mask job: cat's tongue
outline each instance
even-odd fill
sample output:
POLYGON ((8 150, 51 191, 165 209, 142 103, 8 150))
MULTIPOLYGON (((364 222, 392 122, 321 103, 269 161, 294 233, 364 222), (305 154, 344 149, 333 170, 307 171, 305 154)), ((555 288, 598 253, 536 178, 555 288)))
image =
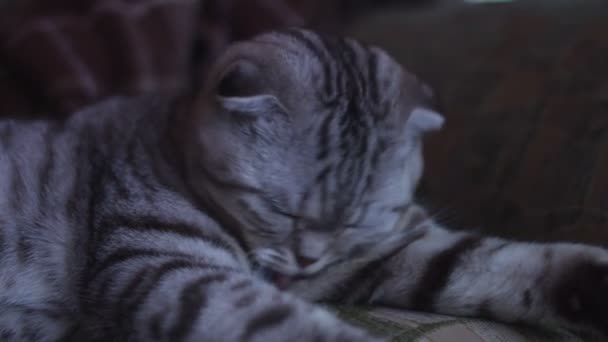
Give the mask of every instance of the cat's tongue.
POLYGON ((288 288, 291 282, 291 277, 288 276, 277 272, 275 272, 272 277, 272 280, 276 287, 280 290, 284 290, 288 288))

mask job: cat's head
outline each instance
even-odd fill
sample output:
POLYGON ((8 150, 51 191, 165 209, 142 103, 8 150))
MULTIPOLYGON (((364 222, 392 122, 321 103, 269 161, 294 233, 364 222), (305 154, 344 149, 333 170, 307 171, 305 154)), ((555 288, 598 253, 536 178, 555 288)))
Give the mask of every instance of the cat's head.
POLYGON ((441 128, 444 119, 432 109, 430 88, 406 71, 381 49, 365 46, 353 40, 322 37, 309 31, 292 30, 265 34, 248 41, 235 44, 221 57, 213 69, 209 82, 195 102, 195 149, 190 166, 197 191, 203 191, 232 216, 249 248, 254 261, 264 269, 288 276, 310 276, 331 264, 371 253, 394 234, 395 225, 412 198, 422 172, 421 139, 423 133, 441 128))

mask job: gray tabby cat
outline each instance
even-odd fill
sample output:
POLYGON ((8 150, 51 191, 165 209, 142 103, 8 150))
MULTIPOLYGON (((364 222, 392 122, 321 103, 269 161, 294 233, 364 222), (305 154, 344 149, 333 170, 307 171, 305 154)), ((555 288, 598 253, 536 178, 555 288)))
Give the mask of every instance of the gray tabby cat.
POLYGON ((341 321, 312 301, 381 305, 544 325, 556 325, 608 334, 608 251, 578 244, 539 244, 514 242, 446 230, 433 221, 411 198, 422 172, 421 141, 423 133, 440 128, 443 118, 432 109, 432 91, 380 50, 348 39, 330 38, 301 30, 268 33, 232 46, 218 61, 204 89, 187 98, 112 99, 77 113, 65 123, 7 120, 0 124, 0 339, 39 341, 75 340, 130 341, 374 341, 378 338, 341 321))

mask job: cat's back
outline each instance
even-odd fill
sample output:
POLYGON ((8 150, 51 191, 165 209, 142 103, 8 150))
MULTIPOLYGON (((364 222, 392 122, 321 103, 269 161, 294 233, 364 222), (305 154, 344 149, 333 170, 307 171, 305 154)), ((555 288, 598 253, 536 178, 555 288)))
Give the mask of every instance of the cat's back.
POLYGON ((44 211, 46 206, 55 206, 60 204, 59 198, 69 199, 70 187, 94 165, 89 165, 93 154, 104 155, 113 149, 119 149, 127 137, 132 137, 138 121, 142 115, 141 104, 134 99, 115 98, 95 105, 73 114, 69 119, 64 121, 52 120, 25 120, 9 119, 0 121, 0 217, 31 215, 33 211, 39 210, 44 211))
MULTIPOLYGON (((64 121, 0 119, 0 331, 4 328, 1 324, 8 307, 6 303, 29 310, 42 310, 53 314, 52 324, 42 315, 27 318, 36 320, 36 326, 49 326, 48 332, 59 332, 66 326, 70 325, 78 307, 78 297, 73 295, 77 285, 78 271, 83 268, 83 255, 87 239, 86 229, 94 193, 93 184, 96 168, 102 167, 109 150, 121 148, 117 142, 122 141, 132 132, 138 111, 134 102, 126 99, 113 99, 82 110, 64 121), (66 325, 55 325, 65 320, 66 325)), ((8 314, 15 315, 27 314, 27 310, 11 313, 9 309, 8 314)))
POLYGON ((0 121, 0 290, 0 301, 12 299, 17 292, 34 301, 52 298, 68 306, 76 304, 64 295, 76 284, 71 280, 81 266, 83 249, 86 244, 90 213, 95 210, 96 183, 99 179, 100 169, 106 168, 113 163, 112 156, 117 155, 132 140, 141 120, 152 113, 145 107, 152 105, 153 101, 117 98, 94 105, 74 114, 66 121, 40 120, 21 120, 9 119, 0 121))
POLYGON ((0 121, 0 218, 20 216, 25 208, 40 205, 41 198, 33 195, 34 193, 43 194, 51 181, 55 181, 55 175, 61 171, 65 177, 66 170, 63 149, 73 138, 65 134, 65 124, 53 121, 39 120, 17 120, 12 119, 0 121))

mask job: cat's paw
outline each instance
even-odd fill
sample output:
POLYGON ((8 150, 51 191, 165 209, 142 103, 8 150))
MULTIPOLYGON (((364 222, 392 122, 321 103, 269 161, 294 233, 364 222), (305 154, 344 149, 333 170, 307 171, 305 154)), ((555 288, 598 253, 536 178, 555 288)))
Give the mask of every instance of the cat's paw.
POLYGON ((608 263, 602 263, 587 261, 578 263, 562 274, 561 279, 557 282, 553 292, 553 302, 557 313, 563 318, 574 325, 585 328, 590 328, 608 337, 608 263))

